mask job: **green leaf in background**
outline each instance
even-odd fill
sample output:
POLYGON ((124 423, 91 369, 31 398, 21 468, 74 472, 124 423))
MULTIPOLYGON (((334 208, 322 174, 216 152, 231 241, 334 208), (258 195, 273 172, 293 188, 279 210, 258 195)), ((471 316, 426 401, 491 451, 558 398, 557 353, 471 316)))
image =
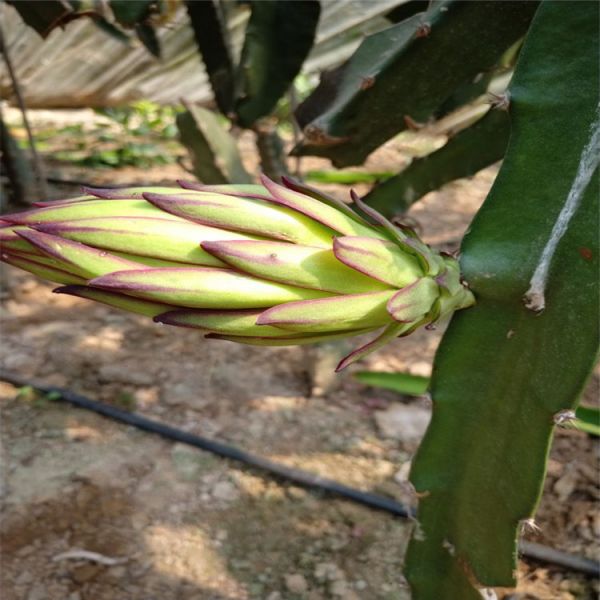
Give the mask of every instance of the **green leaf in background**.
POLYGON ((383 388, 397 392, 401 394, 413 396, 421 396, 427 392, 429 385, 429 378, 405 373, 394 373, 370 371, 360 371, 353 374, 359 381, 370 386, 383 388))
POLYGON ((450 97, 446 99, 442 105, 435 111, 435 118, 440 119, 482 96, 487 92, 488 88, 496 75, 496 71, 491 71, 477 75, 474 81, 470 81, 459 86, 450 97))
POLYGON ((129 35, 119 27, 134 28, 138 38, 150 53, 157 57, 160 57, 160 45, 155 30, 148 20, 154 13, 163 12, 165 6, 161 0, 108 0, 104 2, 92 0, 14 0, 10 2, 19 13, 24 22, 35 30, 45 39, 55 28, 64 26, 70 22, 82 18, 91 18, 98 27, 119 41, 125 43, 129 42, 129 35))
POLYGON ((194 173, 199 180, 205 184, 242 183, 248 183, 253 180, 244 169, 236 142, 220 121, 219 116, 207 109, 196 106, 187 106, 188 110, 177 115, 176 121, 180 136, 181 143, 187 148, 190 154, 194 168, 194 173))
POLYGON ((148 51, 156 58, 160 58, 161 52, 160 43, 155 30, 153 26, 147 23, 138 23, 133 27, 139 40, 148 51))
POLYGON ((596 436, 600 436, 600 409, 584 406, 579 406, 576 410, 576 420, 573 424, 575 428, 585 432, 596 436))
POLYGON ((405 212, 412 204, 431 191, 438 189, 448 182, 471 175, 501 159, 504 155, 508 141, 510 125, 507 113, 499 109, 489 111, 483 118, 454 136, 440 149, 425 157, 413 160, 406 169, 376 187, 364 197, 365 202, 388 217, 400 212, 405 212))
POLYGON ((251 1, 252 12, 248 24, 237 75, 235 112, 241 125, 249 128, 259 119, 270 114, 280 98, 287 90, 298 74, 304 61, 312 47, 320 14, 320 4, 318 0, 298 0, 291 2, 284 2, 276 0, 251 1))
POLYGON ((65 0, 13 0, 8 2, 16 9, 23 20, 26 24, 34 29, 42 38, 46 38, 53 29, 65 22, 67 18, 73 15, 75 11, 69 2, 65 0))
MULTIPOLYGON (((457 88, 444 102, 438 109, 435 114, 436 119, 440 119, 463 106, 475 100, 488 92, 493 91, 499 82, 510 78, 524 39, 520 38, 504 52, 498 63, 494 69, 489 71, 479 73, 473 80, 464 83, 457 88)), ((502 88, 507 87, 504 84, 502 88)))
POLYGON ((11 183, 0 195, 0 212, 7 212, 8 204, 11 202, 27 206, 36 200, 40 194, 35 174, 32 170, 28 154, 24 152, 19 143, 20 140, 15 139, 10 129, 5 123, 0 112, 0 163, 2 171, 11 183))
POLYGON ((94 19, 93 21, 96 26, 101 30, 112 37, 114 39, 124 44, 129 45, 132 40, 129 34, 125 33, 121 28, 115 25, 104 19, 94 19))
POLYGON ((321 84, 296 111, 296 116, 305 134, 305 141, 293 150, 295 155, 315 155, 330 158, 337 168, 361 164, 370 153, 395 134, 406 128, 406 116, 417 122, 426 122, 461 85, 473 81, 475 77, 494 68, 506 50, 525 34, 538 4, 534 1, 488 1, 464 2, 447 0, 433 3, 429 11, 415 15, 400 23, 366 38, 351 58, 341 67, 323 76, 321 84))
POLYGON ((109 4, 116 20, 120 24, 126 27, 132 27, 150 16, 152 7, 157 4, 156 0, 109 0, 109 4))
POLYGON ((424 12, 429 8, 430 0, 408 0, 395 7, 384 16, 393 23, 398 23, 407 19, 420 12, 424 12))
POLYGON ((218 5, 212 0, 199 1, 195 0, 186 0, 186 7, 194 33, 195 39, 204 63, 218 108, 224 115, 228 115, 232 111, 234 98, 234 69, 227 37, 227 32, 219 16, 218 5))
POLYGON ((562 413, 574 410, 597 356, 599 343, 599 189, 598 164, 600 149, 598 44, 599 3, 593 2, 542 2, 523 47, 510 89, 511 136, 505 160, 493 187, 462 245, 462 271, 477 299, 476 307, 455 314, 435 358, 432 382, 433 418, 413 463, 411 480, 421 497, 417 525, 406 556, 405 571, 416 600, 482 600, 474 586, 514 586, 519 522, 533 517, 540 497, 553 430, 562 413))
POLYGON ((321 183, 350 185, 364 183, 374 183, 387 180, 395 175, 391 172, 362 172, 357 171, 353 172, 347 171, 325 170, 309 170, 304 175, 304 180, 321 183))

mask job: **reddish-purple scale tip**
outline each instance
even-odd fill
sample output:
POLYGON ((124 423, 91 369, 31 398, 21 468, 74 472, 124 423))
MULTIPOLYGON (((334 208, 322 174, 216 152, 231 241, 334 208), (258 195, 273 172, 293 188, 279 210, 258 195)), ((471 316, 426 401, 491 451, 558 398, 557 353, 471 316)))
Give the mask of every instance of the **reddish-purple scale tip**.
POLYGON ((156 315, 151 319, 155 322, 158 323, 169 324, 173 324, 173 323, 170 316, 171 313, 160 313, 162 314, 156 315))
POLYGON ((89 195, 94 196, 101 199, 116 199, 121 196, 120 190, 124 188, 99 188, 84 186, 82 186, 81 189, 83 193, 89 195))
POLYGON ((206 186, 197 182, 181 179, 177 179, 176 181, 179 186, 184 189, 196 191, 201 191, 206 186))
POLYGON ((55 288, 52 291, 52 293, 61 294, 65 294, 82 297, 81 294, 83 291, 87 289, 87 286, 72 284, 74 285, 68 285, 55 288))

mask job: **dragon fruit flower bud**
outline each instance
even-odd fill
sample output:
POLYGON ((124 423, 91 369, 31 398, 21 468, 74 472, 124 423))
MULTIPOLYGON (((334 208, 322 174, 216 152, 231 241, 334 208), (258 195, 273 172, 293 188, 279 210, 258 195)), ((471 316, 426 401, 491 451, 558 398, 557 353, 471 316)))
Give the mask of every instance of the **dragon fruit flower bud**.
POLYGON ((461 282, 457 260, 434 252, 409 229, 397 227, 353 195, 355 208, 286 178, 281 186, 263 176, 261 185, 204 186, 182 182, 180 188, 84 189, 85 195, 71 200, 39 203, 33 210, 3 216, 0 225, 0 260, 65 286, 55 290, 151 317, 157 322, 197 329, 207 337, 258 345, 290 345, 311 343, 379 331, 374 338, 341 361, 338 370, 389 342, 474 303, 472 294, 461 282))

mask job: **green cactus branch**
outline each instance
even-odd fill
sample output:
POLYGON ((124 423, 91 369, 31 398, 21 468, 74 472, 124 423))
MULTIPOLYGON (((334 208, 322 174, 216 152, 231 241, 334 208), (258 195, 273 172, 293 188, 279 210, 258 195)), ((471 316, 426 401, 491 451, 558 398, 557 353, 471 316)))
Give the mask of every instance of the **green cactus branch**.
POLYGON ((462 266, 477 300, 477 306, 453 318, 436 357, 432 381, 433 419, 413 464, 411 479, 421 498, 416 530, 408 550, 405 567, 415 600, 481 600, 477 586, 514 586, 519 523, 534 516, 542 488, 547 457, 555 425, 572 414, 598 352, 599 310, 598 254, 600 126, 598 120, 598 36, 599 6, 596 2, 546 2, 540 7, 524 46, 510 90, 511 137, 505 160, 496 182, 463 243, 462 266))
POLYGON ((207 109, 185 103, 187 110, 177 115, 176 122, 178 128, 180 141, 188 150, 192 161, 194 172, 199 181, 208 184, 224 184, 233 181, 240 183, 251 183, 251 178, 244 168, 236 140, 225 128, 218 115, 207 109))
POLYGON ((478 75, 492 71, 505 52, 526 33, 538 3, 533 1, 488 1, 466 2, 446 0, 433 3, 429 11, 415 15, 400 23, 366 38, 352 57, 342 66, 323 77, 321 84, 297 110, 296 115, 307 139, 293 151, 298 155, 316 155, 330 158, 338 168, 360 164, 376 148, 406 127, 406 116, 418 122, 428 121, 461 86, 472 82, 478 75))
POLYGON ((233 110, 234 94, 234 67, 226 29, 221 17, 219 5, 213 0, 208 0, 201 2, 186 0, 186 7, 194 34, 195 40, 203 60, 217 106, 223 114, 228 115, 233 110))
POLYGON ((282 2, 274 0, 251 1, 251 13, 236 75, 236 95, 234 112, 240 125, 244 127, 251 127, 257 120, 270 114, 300 71, 304 61, 312 47, 320 14, 320 3, 315 0, 299 0, 292 2, 282 2))
POLYGON ((132 29, 139 40, 151 54, 158 58, 161 54, 161 49, 152 21, 153 16, 169 14, 169 5, 165 2, 153 0, 110 0, 103 2, 82 2, 78 0, 8 0, 14 7, 27 25, 34 29, 42 38, 46 38, 54 29, 65 26, 72 21, 82 18, 90 18, 101 29, 119 41, 127 44, 131 41, 128 30, 132 29))
POLYGON ((453 180, 474 175, 479 170, 501 159, 505 153, 509 135, 509 123, 507 113, 501 110, 490 110, 484 117, 471 126, 452 137, 443 147, 429 155, 415 160, 403 171, 374 188, 363 200, 388 217, 399 212, 404 212, 416 201, 429 192, 436 189, 453 180))

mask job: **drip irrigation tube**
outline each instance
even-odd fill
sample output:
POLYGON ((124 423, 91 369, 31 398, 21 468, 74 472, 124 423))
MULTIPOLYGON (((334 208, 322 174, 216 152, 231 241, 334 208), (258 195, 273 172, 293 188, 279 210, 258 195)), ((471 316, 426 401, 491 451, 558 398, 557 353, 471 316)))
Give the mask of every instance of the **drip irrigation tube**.
MULTIPOLYGON (((134 413, 126 411, 104 403, 92 400, 69 390, 40 383, 0 369, 0 379, 15 386, 23 387, 27 386, 47 394, 51 394, 79 408, 93 411, 106 417, 161 436, 167 439, 176 441, 196 447, 222 457, 237 461, 303 487, 310 488, 342 497, 375 509, 386 511, 396 516, 411 518, 415 517, 415 509, 403 505, 392 499, 353 488, 331 479, 298 469, 289 467, 262 457, 246 452, 234 446, 193 434, 134 413)), ((520 555, 531 559, 549 563, 596 577, 600 577, 600 565, 595 561, 563 552, 543 545, 521 540, 519 547, 520 555)))

